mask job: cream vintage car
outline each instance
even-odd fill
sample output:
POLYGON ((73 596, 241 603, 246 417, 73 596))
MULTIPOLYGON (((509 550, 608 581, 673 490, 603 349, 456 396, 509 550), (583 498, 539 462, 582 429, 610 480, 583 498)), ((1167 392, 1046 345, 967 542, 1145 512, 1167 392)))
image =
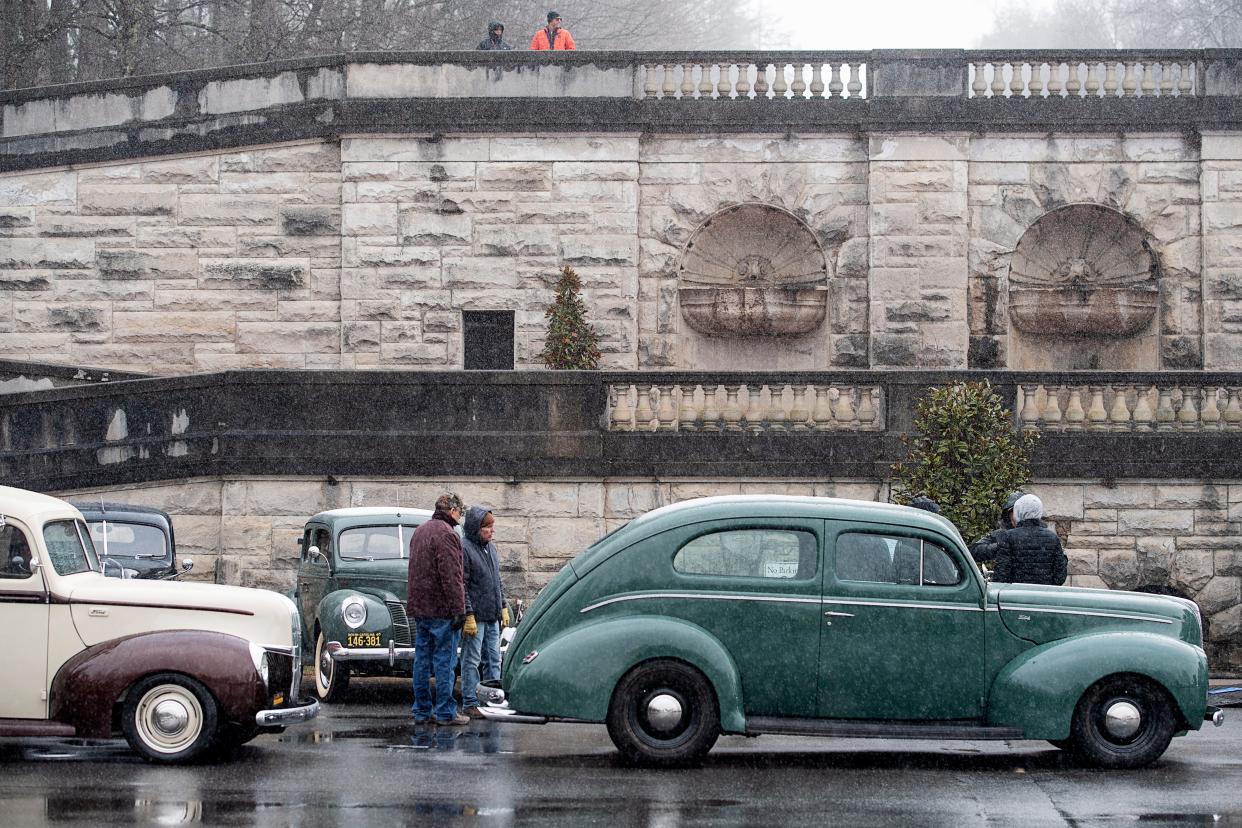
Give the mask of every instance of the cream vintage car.
POLYGON ((44 736, 106 738, 120 731, 134 750, 151 761, 175 764, 234 747, 259 735, 317 716, 318 701, 301 699, 302 652, 301 624, 297 608, 287 597, 269 591, 219 585, 105 578, 81 512, 57 498, 0 486, 0 628, 5 629, 4 670, 0 680, 0 737, 44 736))

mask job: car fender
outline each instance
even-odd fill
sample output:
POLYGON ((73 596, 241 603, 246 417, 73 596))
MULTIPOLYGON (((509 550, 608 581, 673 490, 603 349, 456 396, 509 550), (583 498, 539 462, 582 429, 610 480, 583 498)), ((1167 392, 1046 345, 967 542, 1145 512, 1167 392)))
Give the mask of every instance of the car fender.
POLYGON ((729 733, 745 733, 745 719, 740 679, 737 666, 721 642, 701 627, 677 618, 648 615, 609 619, 576 627, 542 644, 536 657, 527 664, 515 665, 509 687, 510 706, 523 713, 601 722, 606 718, 611 697, 617 682, 636 664, 659 657, 682 660, 700 670, 714 686, 719 706, 722 730, 729 733))
POLYGON ((202 683, 219 704, 221 722, 253 724, 255 714, 266 705, 266 689, 253 662, 248 640, 220 632, 185 630, 168 630, 134 635, 109 640, 82 650, 60 666, 51 684, 50 711, 52 720, 72 725, 78 738, 106 738, 112 735, 113 709, 133 683, 147 675, 167 672, 184 674, 202 683))
POLYGON ((1102 678, 1119 673, 1139 674, 1150 678, 1168 691, 1185 721, 1178 728, 1199 729, 1206 708, 1207 664, 1203 650, 1175 638, 1148 633, 1123 632, 1102 632, 1053 641, 1023 652, 1001 670, 992 686, 988 703, 988 724, 1022 728, 1029 739, 1063 739, 1069 737, 1074 710, 1085 691, 1102 678))
POLYGON ((338 589, 326 595, 320 602, 316 611, 316 622, 326 641, 344 641, 344 637, 347 632, 391 632, 392 628, 391 616, 383 600, 367 592, 350 589, 338 589), (366 618, 363 624, 356 628, 349 627, 344 621, 341 611, 342 606, 347 599, 357 596, 363 600, 366 608, 366 618))

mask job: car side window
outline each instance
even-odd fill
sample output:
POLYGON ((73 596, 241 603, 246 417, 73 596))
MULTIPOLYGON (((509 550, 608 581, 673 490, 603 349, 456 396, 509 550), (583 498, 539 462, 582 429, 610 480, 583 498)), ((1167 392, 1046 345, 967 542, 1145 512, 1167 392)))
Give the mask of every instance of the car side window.
POLYGON ((33 573, 30 564, 32 554, 30 545, 24 533, 13 524, 6 524, 0 530, 0 578, 11 579, 23 579, 31 577, 33 573))
POLYGON ((324 559, 312 558, 307 559, 312 563, 321 563, 325 560, 330 560, 331 556, 331 536, 328 530, 321 528, 317 528, 310 535, 307 551, 311 545, 317 547, 324 559))
POLYGON ((836 572, 838 580, 930 586, 953 586, 962 583, 962 572, 950 554, 936 543, 915 538, 848 532, 838 536, 836 546, 836 572))
POLYGON ((765 528, 748 528, 715 532, 694 538, 679 549, 673 559, 674 571, 685 574, 792 580, 810 579, 817 573, 817 542, 814 534, 808 531, 765 528))

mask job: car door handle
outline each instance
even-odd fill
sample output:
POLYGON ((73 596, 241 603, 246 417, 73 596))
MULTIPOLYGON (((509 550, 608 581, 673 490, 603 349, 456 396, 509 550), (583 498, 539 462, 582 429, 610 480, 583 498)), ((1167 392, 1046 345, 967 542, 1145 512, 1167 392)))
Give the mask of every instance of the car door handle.
POLYGON ((831 611, 827 611, 823 614, 827 617, 842 617, 851 618, 855 616, 850 613, 839 612, 831 611))

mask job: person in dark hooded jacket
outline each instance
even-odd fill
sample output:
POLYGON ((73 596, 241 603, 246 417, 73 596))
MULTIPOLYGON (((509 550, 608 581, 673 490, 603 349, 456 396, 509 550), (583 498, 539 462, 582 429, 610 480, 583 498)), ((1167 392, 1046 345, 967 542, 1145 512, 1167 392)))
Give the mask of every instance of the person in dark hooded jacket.
POLYGON ((971 544, 969 549, 974 560, 979 563, 985 563, 995 560, 1000 534, 1014 527, 1013 510, 1016 503, 1025 493, 1020 491, 1015 491, 1008 496, 1003 505, 1001 515, 994 530, 971 544))
POLYGON ((494 532, 494 517, 491 511, 481 506, 471 506, 464 517, 462 540, 467 614, 462 639, 462 694, 464 714, 472 718, 483 718, 478 709, 477 686, 481 678, 497 680, 500 676, 500 630, 508 624, 507 609, 504 605, 504 594, 497 548, 492 539, 494 532))
POLYGON ((1000 534, 992 581, 999 583, 1015 583, 1064 585, 1067 574, 1067 559, 1058 536, 1043 523, 1043 502, 1035 495, 1027 494, 1018 499, 1014 506, 1015 527, 1000 534))
POLYGON ((513 47, 503 39, 504 29, 504 25, 496 20, 489 23, 488 32, 488 37, 481 41, 477 47, 477 50, 512 50, 513 47))

